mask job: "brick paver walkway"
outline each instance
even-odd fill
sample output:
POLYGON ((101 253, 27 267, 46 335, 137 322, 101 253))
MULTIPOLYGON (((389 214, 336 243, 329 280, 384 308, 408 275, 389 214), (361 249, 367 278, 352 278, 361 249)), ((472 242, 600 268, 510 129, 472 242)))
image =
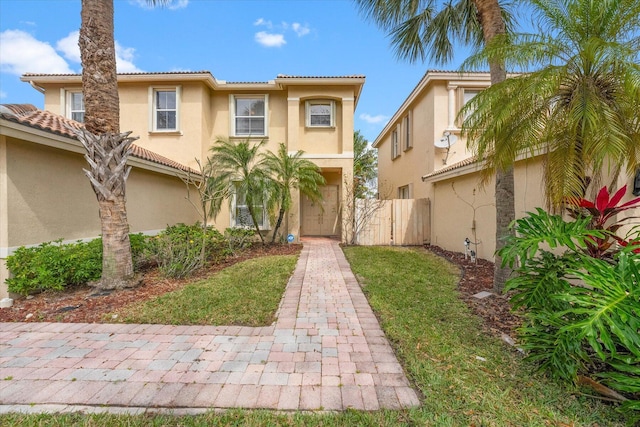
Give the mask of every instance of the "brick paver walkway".
POLYGON ((99 411, 141 413, 148 410, 181 413, 195 413, 214 408, 262 408, 284 410, 343 410, 347 408, 371 410, 417 406, 419 402, 351 271, 337 242, 327 239, 306 239, 295 271, 286 289, 274 326, 256 328, 229 326, 224 327, 110 324, 0 323, 0 412, 99 411))

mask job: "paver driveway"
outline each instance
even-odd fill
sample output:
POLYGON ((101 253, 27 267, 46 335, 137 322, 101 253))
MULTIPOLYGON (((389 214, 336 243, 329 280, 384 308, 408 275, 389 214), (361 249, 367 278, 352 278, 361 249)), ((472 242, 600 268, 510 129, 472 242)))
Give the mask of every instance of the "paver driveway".
POLYGON ((103 411, 137 413, 149 410, 194 413, 214 408, 262 408, 284 410, 342 410, 349 408, 364 410, 418 406, 419 402, 351 271, 337 242, 320 238, 304 240, 302 252, 279 309, 277 321, 273 326, 257 328, 230 326, 225 327, 112 324, 0 323, 0 412, 103 411))

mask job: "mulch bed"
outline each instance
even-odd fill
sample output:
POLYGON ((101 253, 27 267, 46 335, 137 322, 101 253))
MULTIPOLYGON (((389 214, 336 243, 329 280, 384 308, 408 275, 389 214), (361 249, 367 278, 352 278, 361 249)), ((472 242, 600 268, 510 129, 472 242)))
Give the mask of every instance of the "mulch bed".
POLYGON ((463 253, 447 251, 437 246, 426 246, 426 249, 457 265, 461 270, 461 278, 458 286, 461 294, 461 299, 471 308, 474 313, 483 319, 483 326, 489 334, 500 337, 503 333, 515 338, 515 329, 520 326, 522 319, 515 313, 511 311, 509 300, 510 294, 498 295, 494 294, 481 300, 472 296, 482 291, 493 292, 493 285, 494 263, 483 259, 477 259, 475 263, 465 257, 463 253))
POLYGON ((265 246, 257 244, 252 247, 232 256, 217 264, 211 264, 188 278, 178 279, 165 278, 155 269, 150 269, 142 273, 142 283, 135 288, 109 292, 101 292, 94 288, 85 285, 68 289, 63 292, 46 291, 27 299, 25 298, 15 299, 13 307, 0 309, 0 322, 54 322, 77 323, 102 323, 109 322, 105 315, 129 304, 150 299, 159 295, 177 290, 198 279, 204 279, 227 267, 242 261, 262 256, 298 254, 303 246, 298 244, 282 245, 278 244, 265 246))

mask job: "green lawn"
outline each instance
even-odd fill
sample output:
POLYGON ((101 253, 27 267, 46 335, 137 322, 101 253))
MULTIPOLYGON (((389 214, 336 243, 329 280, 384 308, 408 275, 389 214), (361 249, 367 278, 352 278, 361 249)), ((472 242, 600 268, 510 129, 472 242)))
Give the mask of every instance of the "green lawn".
MULTIPOLYGON (((145 302, 128 306, 116 312, 120 321, 131 323, 141 323, 183 325, 223 325, 266 326, 275 321, 275 314, 289 278, 292 274, 297 260, 296 255, 262 257, 239 263, 225 269, 211 277, 188 285, 178 291, 169 293, 145 302)), ((105 317, 112 318, 113 312, 105 317)))
MULTIPOLYGON (((274 412, 233 410, 220 414, 211 413, 190 417, 105 415, 11 415, 0 418, 1 425, 48 426, 374 426, 414 425, 419 426, 623 426, 623 416, 612 407, 573 394, 566 387, 531 373, 531 367, 521 361, 521 357, 499 341, 482 333, 478 320, 458 298, 456 288, 457 270, 446 262, 422 250, 370 247, 347 247, 345 252, 371 303, 408 374, 424 398, 422 407, 409 410, 365 412, 350 411, 334 414, 279 414, 274 412)), ((233 274, 225 286, 246 287, 248 283, 233 274)), ((229 315, 223 315, 227 323, 231 321, 229 315)))

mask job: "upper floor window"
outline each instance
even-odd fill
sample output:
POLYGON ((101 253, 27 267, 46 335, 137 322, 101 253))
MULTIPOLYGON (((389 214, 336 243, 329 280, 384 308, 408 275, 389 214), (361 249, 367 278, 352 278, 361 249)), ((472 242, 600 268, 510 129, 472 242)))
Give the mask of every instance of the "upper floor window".
POLYGON ((404 150, 407 150, 413 146, 412 137, 412 132, 411 125, 412 127, 411 118, 411 113, 410 111, 404 119, 403 119, 404 141, 404 150))
POLYGON ((85 106, 84 107, 83 95, 82 91, 78 90, 79 91, 66 91, 66 117, 67 117, 78 122, 84 122, 85 106))
POLYGON ((151 87, 149 93, 151 107, 152 105, 151 114, 150 127, 152 132, 172 132, 179 131, 180 97, 181 94, 180 87, 151 87))
POLYGON ((306 127, 334 127, 335 105, 334 101, 326 100, 319 100, 315 101, 306 101, 306 127))
POLYGON ((232 135, 237 136, 267 136, 267 125, 268 95, 250 95, 246 96, 234 95, 231 99, 232 135))
MULTIPOLYGON (((473 99, 480 91, 481 90, 468 89, 464 89, 463 100, 463 106, 465 105, 473 99)), ((465 114, 464 120, 465 119, 471 114, 471 111, 470 111, 465 114)))
POLYGON ((391 134, 391 139, 392 159, 393 159, 397 158, 400 154, 399 147, 398 134, 398 130, 394 129, 391 134))

